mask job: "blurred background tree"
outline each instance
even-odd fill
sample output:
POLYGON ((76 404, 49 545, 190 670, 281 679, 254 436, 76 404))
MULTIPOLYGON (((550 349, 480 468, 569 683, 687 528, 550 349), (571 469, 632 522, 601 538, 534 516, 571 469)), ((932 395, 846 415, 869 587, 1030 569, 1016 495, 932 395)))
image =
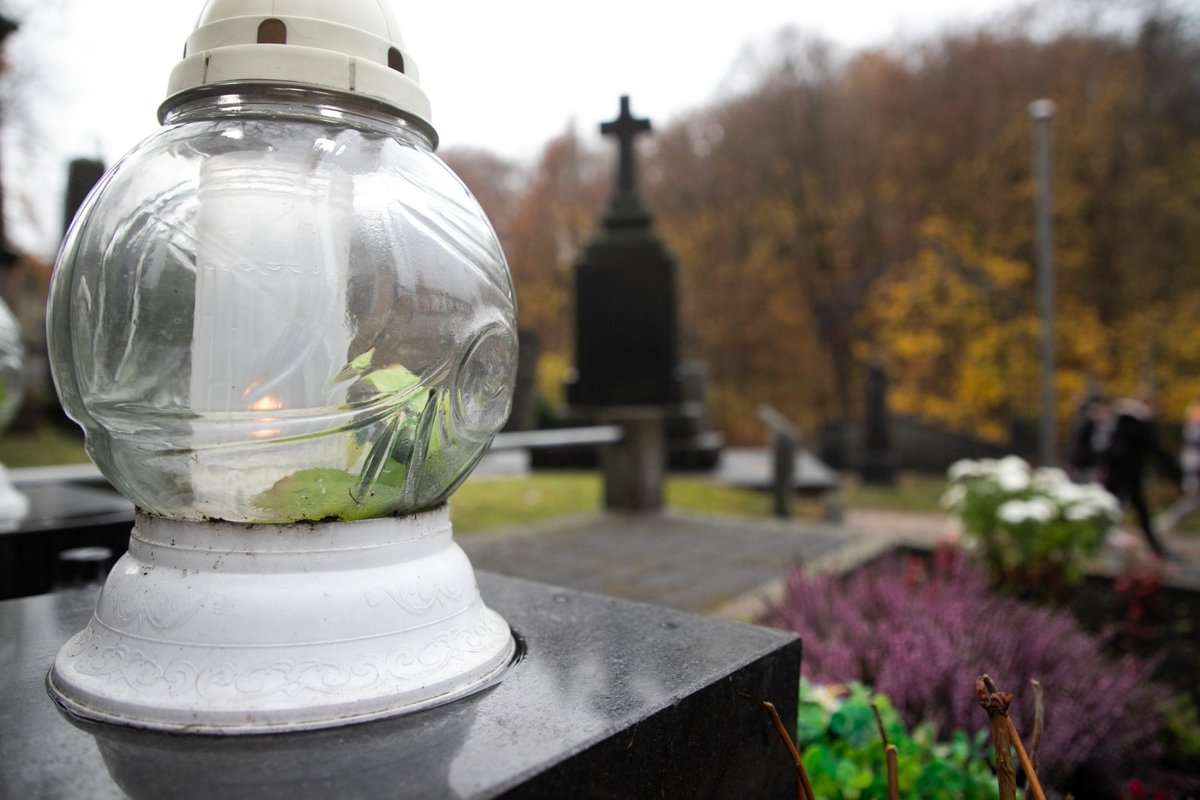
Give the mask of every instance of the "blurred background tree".
MULTIPOLYGON (((1030 100, 1049 96, 1058 106, 1054 129, 1059 325, 1058 414, 1065 422, 1088 383, 1125 394, 1147 379, 1157 385, 1168 416, 1200 392, 1200 32, 1197 19, 1155 4, 1144 8, 1077 2, 1013 13, 1005 24, 842 56, 828 43, 787 29, 763 49, 748 54, 736 90, 658 130, 643 150, 643 197, 679 262, 685 351, 709 362, 715 422, 735 441, 758 440, 753 405, 767 400, 808 427, 860 413, 864 361, 880 359, 890 374, 894 410, 1002 442, 1013 419, 1037 415, 1037 321, 1034 293, 1030 100)), ((610 188, 611 153, 588 151, 570 130, 547 145, 537 166, 521 182, 511 170, 465 170, 457 154, 449 155, 497 222, 518 287, 522 325, 540 333, 544 352, 561 364, 571 360, 572 264, 595 227, 610 188)))

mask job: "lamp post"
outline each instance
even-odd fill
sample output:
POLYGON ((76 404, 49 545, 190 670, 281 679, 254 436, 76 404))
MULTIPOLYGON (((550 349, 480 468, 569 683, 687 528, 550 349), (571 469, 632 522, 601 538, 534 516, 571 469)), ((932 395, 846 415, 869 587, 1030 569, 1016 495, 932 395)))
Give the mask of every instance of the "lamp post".
POLYGON ((516 645, 506 623, 481 601, 469 560, 452 540, 446 499, 467 476, 509 414, 516 359, 515 300, 503 252, 479 204, 438 157, 428 101, 385 0, 209 0, 173 72, 159 116, 164 125, 112 168, 83 205, 66 239, 52 281, 48 328, 53 375, 63 406, 86 432, 88 452, 106 477, 139 507, 130 549, 110 574, 91 624, 61 649, 48 679, 51 695, 69 712, 90 719, 167 730, 239 733, 324 727, 416 710, 470 693, 494 681, 512 660, 516 645))
POLYGON ((1056 466, 1056 422, 1055 285, 1052 180, 1051 123, 1056 110, 1053 102, 1047 99, 1040 99, 1030 103, 1029 112, 1034 126, 1034 149, 1033 156, 1037 189, 1036 210, 1036 251, 1038 299, 1040 326, 1039 348, 1041 381, 1041 404, 1039 446, 1040 462, 1045 466, 1056 466))

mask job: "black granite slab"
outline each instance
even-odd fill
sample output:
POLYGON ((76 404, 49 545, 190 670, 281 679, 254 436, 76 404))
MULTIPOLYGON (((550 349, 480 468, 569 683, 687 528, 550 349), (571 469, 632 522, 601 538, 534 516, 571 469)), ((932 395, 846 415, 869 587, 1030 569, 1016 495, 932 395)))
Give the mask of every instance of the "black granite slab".
POLYGON ((408 717, 303 734, 227 737, 158 734, 110 726, 79 728, 65 720, 44 692, 43 678, 60 643, 83 626, 94 604, 94 593, 75 591, 0 602, 0 798, 291 798, 703 798, 794 797, 791 762, 761 706, 763 699, 776 703, 785 719, 795 719, 801 643, 791 634, 479 572, 483 598, 512 624, 527 651, 496 686, 465 700, 408 717))
POLYGON ((65 482, 17 484, 17 488, 29 499, 30 507, 24 518, 0 524, 0 600, 48 592, 52 589, 57 573, 59 552, 73 548, 99 546, 112 550, 113 561, 126 551, 135 513, 133 504, 115 491, 65 482))

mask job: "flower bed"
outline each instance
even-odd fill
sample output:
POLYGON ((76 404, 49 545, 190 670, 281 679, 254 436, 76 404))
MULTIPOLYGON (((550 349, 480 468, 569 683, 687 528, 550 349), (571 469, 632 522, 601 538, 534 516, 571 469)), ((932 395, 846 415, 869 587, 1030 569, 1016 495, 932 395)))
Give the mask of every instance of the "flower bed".
MULTIPOLYGON (((944 738, 959 729, 974 732, 986 726, 986 717, 977 704, 973 689, 975 676, 988 671, 1018 696, 1013 706, 1014 723, 1028 737, 1033 711, 1029 679, 1037 679, 1046 687, 1047 723, 1041 748, 1043 784, 1080 797, 1121 797, 1130 779, 1139 778, 1151 786, 1165 785, 1162 773, 1168 714, 1176 704, 1169 690, 1149 680, 1154 664, 1131 656, 1112 661, 1102 654, 1102 640, 1083 631, 1069 613, 1034 606, 990 590, 987 577, 955 555, 943 554, 927 564, 913 560, 892 560, 867 566, 845 577, 809 576, 797 570, 789 576, 786 598, 767 613, 763 622, 799 632, 805 642, 804 674, 819 684, 863 681, 890 697, 907 726, 929 723, 944 738)), ((1188 783, 1177 775, 1176 787, 1188 783)))

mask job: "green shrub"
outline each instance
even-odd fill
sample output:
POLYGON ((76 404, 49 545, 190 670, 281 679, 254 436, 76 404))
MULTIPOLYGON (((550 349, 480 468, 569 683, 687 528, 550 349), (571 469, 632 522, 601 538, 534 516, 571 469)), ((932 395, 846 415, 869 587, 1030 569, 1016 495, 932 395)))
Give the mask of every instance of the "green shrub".
POLYGON ((815 686, 802 679, 797 732, 803 751, 803 760, 816 796, 826 800, 852 800, 887 797, 885 751, 871 704, 877 704, 890 743, 897 747, 899 788, 902 797, 919 797, 929 800, 991 800, 999 796, 995 777, 984 755, 988 744, 986 728, 973 737, 957 730, 947 742, 936 742, 934 725, 922 722, 909 733, 886 696, 874 693, 858 682, 843 687, 815 686))

